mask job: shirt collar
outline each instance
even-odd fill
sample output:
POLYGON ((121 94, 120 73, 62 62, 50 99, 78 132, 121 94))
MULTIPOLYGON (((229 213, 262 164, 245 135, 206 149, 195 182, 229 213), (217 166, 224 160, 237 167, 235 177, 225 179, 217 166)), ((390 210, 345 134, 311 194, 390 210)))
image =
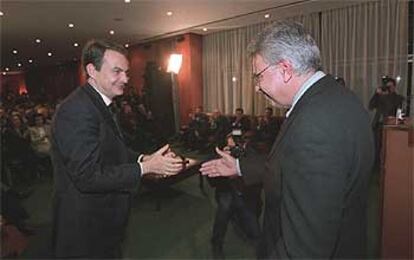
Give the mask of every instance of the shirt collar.
POLYGON ((90 84, 98 93, 102 98, 106 106, 108 106, 112 103, 112 99, 111 99, 105 95, 93 85, 91 84, 90 84))
POLYGON ((326 75, 325 73, 321 71, 318 71, 312 75, 308 80, 306 80, 300 88, 298 92, 294 96, 292 105, 286 114, 286 118, 289 117, 290 114, 293 110, 295 106, 299 100, 309 88, 313 86, 313 84, 326 75))

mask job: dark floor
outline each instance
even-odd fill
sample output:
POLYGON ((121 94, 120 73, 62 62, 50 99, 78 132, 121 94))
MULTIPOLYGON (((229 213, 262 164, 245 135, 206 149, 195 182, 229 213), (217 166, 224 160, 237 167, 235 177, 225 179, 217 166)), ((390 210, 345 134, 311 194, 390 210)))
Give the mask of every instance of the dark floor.
MULTIPOLYGON (((215 203, 212 189, 204 182, 206 194, 202 193, 199 188, 199 177, 195 175, 176 184, 166 192, 161 204, 161 209, 157 211, 154 196, 144 188, 134 201, 123 249, 125 258, 139 259, 159 258, 200 259, 211 258, 210 246, 209 242, 215 207, 215 203)), ((48 179, 38 180, 35 185, 33 194, 23 202, 24 205, 31 215, 29 222, 36 230, 36 234, 30 237, 29 246, 22 257, 42 259, 50 257, 51 239, 51 211, 52 181, 48 179)), ((378 258, 378 239, 379 235, 378 212, 378 176, 373 176, 370 187, 370 199, 368 213, 369 222, 368 231, 368 254, 370 258, 378 258)), ((249 243, 236 235, 231 225, 226 238, 225 251, 227 258, 254 258, 254 251, 249 243)))

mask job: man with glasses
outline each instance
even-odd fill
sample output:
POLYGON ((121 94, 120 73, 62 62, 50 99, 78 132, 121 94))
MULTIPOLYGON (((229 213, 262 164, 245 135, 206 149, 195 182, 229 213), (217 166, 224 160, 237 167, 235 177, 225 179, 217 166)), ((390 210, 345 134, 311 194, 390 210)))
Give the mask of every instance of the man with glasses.
POLYGON ((322 72, 319 49, 312 37, 306 32, 301 24, 290 22, 278 22, 265 29, 249 47, 253 62, 255 87, 277 106, 289 108, 283 125, 267 158, 247 156, 237 160, 219 149, 215 150, 222 158, 203 163, 201 173, 210 177, 241 175, 245 184, 263 181, 265 196, 265 208, 262 239, 263 245, 258 257, 275 258, 360 258, 365 256, 366 235, 366 210, 368 183, 374 156, 374 146, 367 113, 357 97, 348 89, 339 85, 334 78, 322 72), (263 172, 263 177, 256 174, 263 172))

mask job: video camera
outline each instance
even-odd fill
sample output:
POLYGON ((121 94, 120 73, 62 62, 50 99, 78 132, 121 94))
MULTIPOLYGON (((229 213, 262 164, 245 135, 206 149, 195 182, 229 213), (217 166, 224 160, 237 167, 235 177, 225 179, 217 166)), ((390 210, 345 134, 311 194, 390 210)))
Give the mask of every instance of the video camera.
POLYGON ((390 83, 391 79, 389 76, 382 76, 381 83, 381 87, 380 87, 383 92, 387 92, 390 91, 389 87, 387 85, 389 81, 390 83))

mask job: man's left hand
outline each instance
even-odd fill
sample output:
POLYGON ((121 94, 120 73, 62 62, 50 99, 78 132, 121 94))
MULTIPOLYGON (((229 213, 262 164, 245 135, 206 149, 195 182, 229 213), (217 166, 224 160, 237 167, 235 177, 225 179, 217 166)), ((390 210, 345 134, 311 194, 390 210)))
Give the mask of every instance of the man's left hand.
POLYGON ((216 147, 216 151, 222 158, 209 161, 205 163, 203 163, 201 168, 200 169, 201 174, 210 177, 221 177, 219 176, 230 177, 237 176, 237 172, 236 159, 229 154, 217 148, 216 147))

